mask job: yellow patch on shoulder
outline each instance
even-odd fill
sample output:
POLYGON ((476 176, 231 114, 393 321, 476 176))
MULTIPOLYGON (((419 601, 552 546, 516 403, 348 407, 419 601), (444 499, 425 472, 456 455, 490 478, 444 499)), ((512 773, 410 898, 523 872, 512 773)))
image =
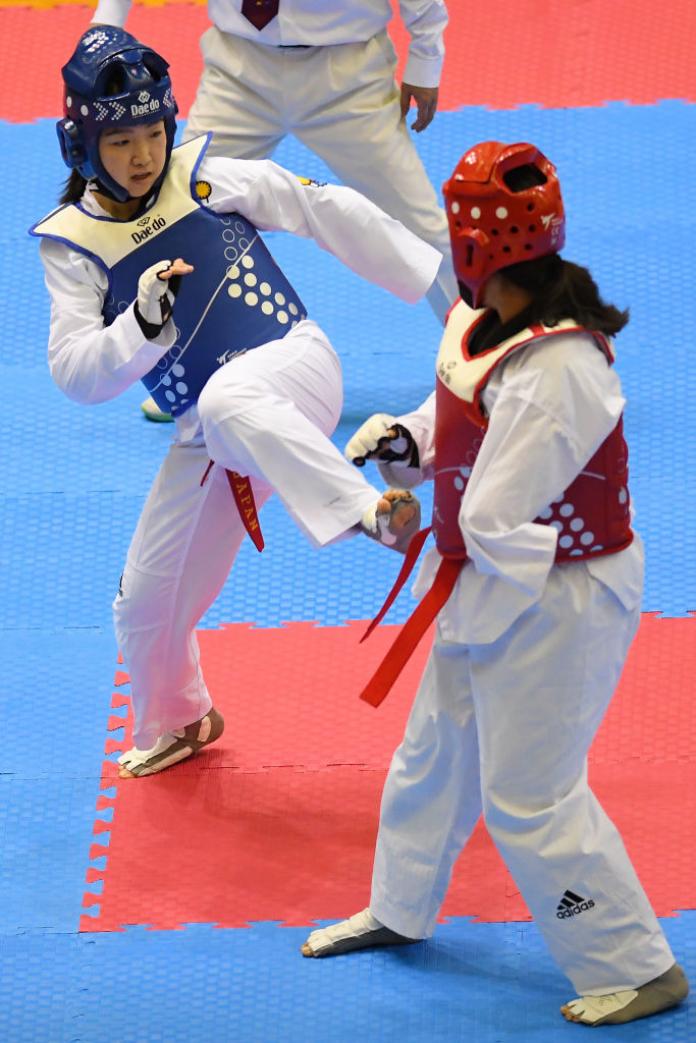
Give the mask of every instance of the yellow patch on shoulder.
POLYGON ((309 186, 322 187, 323 183, 319 182, 314 179, 302 176, 298 176, 299 182, 304 186, 309 186))
POLYGON ((212 192, 212 188, 209 182, 200 180, 196 182, 195 187, 196 194, 199 199, 206 201, 208 200, 212 192))

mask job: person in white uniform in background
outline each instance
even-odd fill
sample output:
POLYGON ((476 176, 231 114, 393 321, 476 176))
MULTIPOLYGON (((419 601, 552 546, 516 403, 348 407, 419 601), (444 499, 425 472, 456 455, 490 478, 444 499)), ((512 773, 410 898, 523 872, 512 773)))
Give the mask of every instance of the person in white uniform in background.
POLYGON ((437 273, 441 255, 349 187, 316 185, 271 163, 207 157, 207 136, 173 149, 176 107, 165 60, 120 28, 106 27, 87 31, 64 70, 66 116, 57 124, 64 159, 72 171, 61 207, 35 226, 52 302, 48 361, 54 381, 71 398, 86 405, 112 399, 140 379, 177 420, 176 437, 152 488, 131 544, 114 609, 117 639, 131 677, 135 747, 120 758, 122 776, 146 775, 164 769, 218 738, 223 728, 202 676, 194 628, 223 585, 245 532, 262 548, 257 509, 276 490, 295 523, 318 547, 361 530, 398 549, 403 529, 417 525, 417 501, 409 493, 384 500, 329 441, 342 409, 341 363, 320 327, 308 318, 299 296, 271 256, 256 229, 280 229, 311 238, 361 275, 410 302, 421 298, 437 273))
MULTIPOLYGON (((436 391, 421 408, 405 416, 379 414, 366 421, 346 447, 347 457, 359 463, 374 456, 386 481, 409 487, 433 477, 435 547, 426 558, 416 589, 424 596, 362 697, 377 706, 432 620, 437 617, 436 639, 401 744, 394 755, 383 794, 369 908, 338 924, 312 932, 303 948, 304 955, 322 957, 376 945, 402 944, 432 935, 453 866, 481 814, 554 957, 579 994, 561 1010, 566 1019, 596 1026, 630 1021, 679 1004, 689 990, 618 835, 587 783, 587 752, 618 682, 639 619, 643 578, 643 546, 631 527, 626 447, 621 426, 624 403, 610 338, 624 326, 628 316, 602 300, 588 271, 559 257, 564 240, 564 211, 555 168, 533 145, 484 142, 465 153, 444 189, 461 298, 450 314, 438 356, 436 391)), ((420 535, 407 554, 414 559, 423 539, 420 535)))
MULTIPOLYGON (((443 34, 448 19, 444 0, 399 0, 399 11, 412 39, 400 88, 395 81, 396 57, 386 28, 393 11, 387 0, 209 0, 208 13, 213 26, 201 38, 204 69, 184 133, 184 141, 212 130, 210 155, 249 159, 268 158, 287 134, 292 134, 327 164, 338 179, 359 191, 439 251, 445 260, 427 295, 434 312, 441 321, 458 294, 451 262, 447 222, 404 120, 412 101, 418 108, 413 130, 421 133, 435 117, 444 52, 443 34)), ((99 0, 92 22, 124 26, 132 0, 99 0)), ((167 419, 150 400, 142 405, 146 416, 154 420, 167 419)))

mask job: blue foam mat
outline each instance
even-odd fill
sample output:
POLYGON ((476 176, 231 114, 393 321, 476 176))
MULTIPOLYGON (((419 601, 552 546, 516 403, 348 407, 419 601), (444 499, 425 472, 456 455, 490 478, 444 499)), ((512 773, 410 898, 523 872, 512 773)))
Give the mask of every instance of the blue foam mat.
MULTIPOLYGON (((0 860, 0 936, 35 931, 54 933, 74 932, 79 921, 85 885, 85 870, 89 862, 90 845, 95 842, 92 830, 99 784, 94 778, 53 777, 43 779, 0 776, 0 834, 2 838, 2 856, 0 860)), ((64 745, 63 760, 69 760, 70 746, 64 745)), ((108 842, 108 834, 102 834, 99 843, 108 842)), ((11 1036, 1 1035, 3 1040, 12 1040, 11 1036)))
MULTIPOLYGON (((406 948, 372 951, 329 960, 305 960, 297 952, 308 930, 263 923, 239 930, 218 930, 209 925, 188 926, 180 932, 158 932, 136 927, 121 934, 36 936, 32 934, 3 938, 0 953, 0 1036, 15 1043, 180 1043, 305 1043, 309 1039, 345 1043, 356 1038, 385 1043, 420 1040, 549 1043, 580 1038, 583 1028, 564 1022, 557 1009, 574 994, 553 965, 533 924, 480 924, 455 920, 438 927, 434 940, 406 948)), ((693 1003, 631 1026, 604 1027, 602 1039, 642 1043, 669 1043, 693 1039, 696 1031, 693 1003)), ((664 921, 666 932, 688 974, 696 975, 696 913, 664 921)))
MULTIPOLYGON (((346 1043, 359 1033, 368 1040, 558 1041, 583 1032, 560 1021, 554 1009, 570 995, 531 924, 477 925, 458 920, 439 928, 434 942, 399 952, 364 954, 339 961, 302 961, 296 951, 306 932, 262 923, 246 931, 219 931, 201 924, 175 933, 135 929, 112 935, 75 935, 92 830, 115 659, 109 612, 130 533, 172 431, 140 419, 140 387, 96 410, 68 403, 51 383, 44 364, 48 309, 36 245, 26 237, 26 227, 51 207, 64 172, 58 160, 52 120, 24 126, 0 123, 0 145, 23 177, 0 230, 0 315, 5 335, 0 359, 6 451, 0 461, 4 497, 0 515, 0 660, 5 666, 0 701, 4 737, 0 776, 0 1041, 130 1043, 218 1040, 224 1043, 289 1043, 314 1037, 346 1043)), ((696 305, 690 283, 694 214, 683 179, 693 141, 694 107, 677 101, 641 108, 616 103, 599 109, 494 112, 476 108, 441 114, 417 143, 433 181, 439 186, 466 145, 482 138, 534 139, 558 164, 570 213, 567 256, 591 266, 607 298, 632 309, 632 322, 619 340, 619 368, 627 395, 633 493, 649 558, 644 609, 676 617, 696 608, 693 505, 694 407, 687 384, 696 305)), ((347 406, 336 444, 343 444, 359 420, 373 410, 412 408, 431 388, 438 329, 425 303, 412 309, 357 279, 312 244, 271 234, 271 248, 335 343, 344 362, 347 406)), ((317 553, 293 529, 279 504, 272 501, 262 514, 269 547, 262 557, 245 545, 231 577, 203 625, 243 620, 270 627, 290 619, 313 619, 327 625, 370 616, 399 569, 397 558, 360 539, 317 553)), ((692 1005, 662 1017, 603 1032, 637 1043, 696 1039, 692 1005)), ((681 963, 696 978, 696 913, 663 922, 681 963)), ((286 166, 321 180, 329 176, 318 159, 289 140, 275 157, 286 166)), ((389 618, 402 621, 413 603, 405 592, 389 618)))
MULTIPOLYGON (((0 521, 0 537, 8 555, 0 613, 0 629, 97 626, 107 629, 111 624, 111 603, 116 592, 130 536, 142 503, 137 497, 104 493, 91 496, 61 495, 24 497, 6 501, 6 513, 0 521)), ((260 515, 268 546, 261 556, 246 540, 225 589, 204 618, 203 627, 238 620, 270 627, 291 619, 306 619, 339 626, 350 618, 367 618, 373 615, 398 572, 401 559, 361 538, 319 551, 312 548, 292 526, 278 500, 271 501, 260 515)), ((412 600, 406 591, 391 619, 405 618, 412 600)))
MULTIPOLYGON (((49 630, 0 629, 0 662, 2 666, 2 683, 0 687, 0 716, 5 734, 15 740, 5 742, 0 759, 0 780, 92 779, 93 791, 100 773, 114 676, 117 652, 115 639, 110 628, 67 629, 63 627, 49 630)), ((40 800, 35 809, 37 817, 28 816, 19 823, 26 831, 41 820, 45 806, 40 800)), ((0 818, 6 809, 0 808, 0 818)))
MULTIPOLYGON (((559 164, 570 214, 567 254, 591 265, 607 297, 632 310, 632 321, 619 340, 619 368, 629 402, 627 417, 637 521, 648 548, 645 609, 679 617, 696 608, 696 566, 689 550, 693 534, 690 460, 695 442, 687 380, 691 334, 696 325, 696 302, 689 283, 694 212, 682 205, 683 153, 690 139, 694 107, 680 102, 665 102, 651 108, 614 104, 591 110, 543 110, 528 106, 511 113, 470 109, 441 114, 418 143, 435 184, 441 182, 464 143, 486 136, 537 140, 559 164), (661 182, 657 193, 646 154, 661 155, 661 182)), ((4 457, 0 466, 13 506, 3 520, 9 574, 0 615, 0 626, 109 625, 109 604, 139 507, 169 441, 170 428, 147 424, 138 412, 142 393, 138 386, 116 401, 90 410, 68 402, 52 384, 43 363, 48 311, 35 244, 24 237, 26 227, 52 199, 62 172, 56 157, 52 120, 21 127, 0 123, 0 145, 35 159, 0 239, 8 290, 0 299, 6 337, 0 372, 6 391, 6 438, 22 450, 4 457), (26 542, 35 549, 27 563, 26 542)), ((311 310, 326 328, 343 357, 346 389, 344 424, 336 439, 342 445, 360 419, 377 409, 397 411, 414 407, 429 391, 439 330, 425 302, 411 308, 358 279, 311 243, 282 235, 270 235, 272 249, 298 285, 311 310)), ((395 572, 392 558, 357 544, 316 554, 299 538, 277 505, 270 505, 264 516, 269 546, 263 564, 245 547, 230 581, 202 625, 240 619, 273 626, 289 618, 309 618, 328 625, 371 615, 395 572)), ((286 165, 322 179, 329 175, 318 159, 289 139, 275 157, 286 165)), ((390 618, 404 619, 411 603, 407 595, 390 618)))

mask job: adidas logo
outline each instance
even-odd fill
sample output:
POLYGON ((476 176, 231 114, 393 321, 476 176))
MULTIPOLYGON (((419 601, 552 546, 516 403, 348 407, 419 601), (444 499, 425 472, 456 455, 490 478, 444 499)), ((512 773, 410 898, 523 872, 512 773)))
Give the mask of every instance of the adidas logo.
POLYGON ((560 919, 570 918, 590 909, 594 907, 595 903, 592 899, 586 899, 567 889, 557 907, 556 917, 560 919))

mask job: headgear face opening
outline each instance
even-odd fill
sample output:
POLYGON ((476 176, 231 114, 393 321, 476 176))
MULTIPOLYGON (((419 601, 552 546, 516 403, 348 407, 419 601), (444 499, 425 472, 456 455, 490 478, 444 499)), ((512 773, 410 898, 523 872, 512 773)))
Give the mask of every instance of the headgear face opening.
POLYGON ((165 172, 169 161, 175 137, 177 107, 172 91, 167 62, 156 52, 140 43, 122 28, 101 26, 88 30, 81 38, 74 53, 62 70, 65 88, 64 101, 64 118, 57 122, 57 131, 64 163, 71 169, 76 169, 87 180, 96 177, 104 188, 120 202, 129 199, 128 192, 107 173, 99 157, 99 138, 104 129, 164 121, 167 141, 165 172))
POLYGON ((474 146, 463 155, 443 189, 450 230, 454 269, 458 279, 469 292, 473 308, 481 307, 484 286, 492 274, 510 265, 554 253, 561 249, 565 240, 565 214, 555 166, 534 146, 526 143, 507 145, 489 140, 474 146))

